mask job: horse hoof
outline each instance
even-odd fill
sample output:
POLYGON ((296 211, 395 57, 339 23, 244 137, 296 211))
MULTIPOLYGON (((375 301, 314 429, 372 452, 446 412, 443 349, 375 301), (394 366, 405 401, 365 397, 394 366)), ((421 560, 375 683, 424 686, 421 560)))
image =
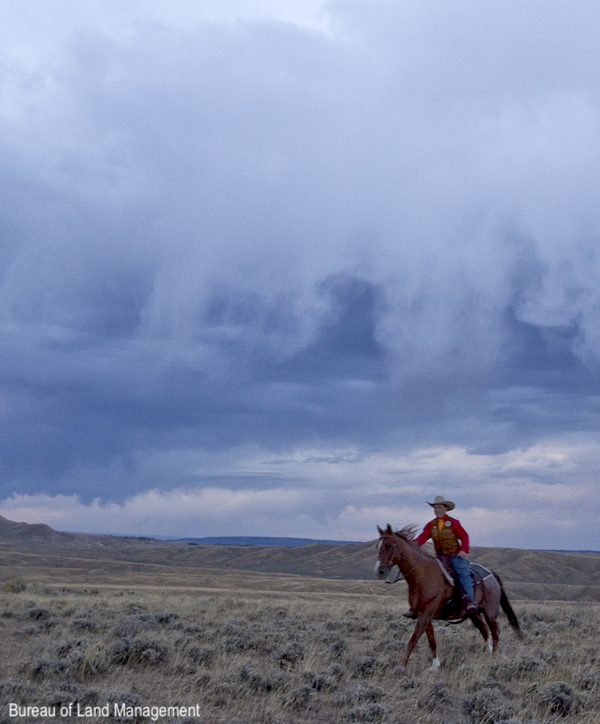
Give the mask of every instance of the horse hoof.
POLYGON ((429 670, 431 672, 435 672, 441 666, 439 658, 435 657, 437 658, 433 659, 432 664, 429 670))
POLYGON ((406 676, 406 670, 404 666, 399 665, 395 668, 394 673, 397 676, 406 676))

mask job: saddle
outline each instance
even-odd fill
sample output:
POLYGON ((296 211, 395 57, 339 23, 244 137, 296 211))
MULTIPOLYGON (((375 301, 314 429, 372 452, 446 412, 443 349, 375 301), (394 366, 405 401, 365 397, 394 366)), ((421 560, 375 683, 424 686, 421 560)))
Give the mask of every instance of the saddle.
MULTIPOLYGON (((458 623, 464 619, 467 615, 463 598, 463 593, 458 581, 458 579, 448 560, 441 558, 437 558, 439 564, 446 579, 453 587, 453 591, 451 596, 446 602, 439 616, 439 619, 458 623)), ((473 599, 478 605, 483 597, 483 581, 494 574, 491 571, 480 564, 469 562, 469 568, 473 581, 473 599)))

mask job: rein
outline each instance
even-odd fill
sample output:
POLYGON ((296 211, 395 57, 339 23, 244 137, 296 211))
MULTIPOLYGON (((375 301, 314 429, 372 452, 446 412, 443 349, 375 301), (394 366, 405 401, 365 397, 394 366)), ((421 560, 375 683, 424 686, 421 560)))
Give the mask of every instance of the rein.
MULTIPOLYGON (((394 583, 400 580, 405 579, 417 568, 419 562, 418 560, 407 573, 403 573, 398 565, 400 573, 397 578, 393 581, 386 581, 389 583, 394 583)), ((398 551, 398 546, 395 536, 394 538, 394 545, 397 553, 398 551)), ((403 558, 401 554, 400 553, 400 558, 403 558)))
POLYGON ((401 580, 405 580, 406 578, 416 567, 416 564, 408 573, 404 574, 400 571, 399 566, 398 568, 399 572, 397 576, 393 581, 388 579, 388 580, 384 581, 389 584, 393 584, 401 580))

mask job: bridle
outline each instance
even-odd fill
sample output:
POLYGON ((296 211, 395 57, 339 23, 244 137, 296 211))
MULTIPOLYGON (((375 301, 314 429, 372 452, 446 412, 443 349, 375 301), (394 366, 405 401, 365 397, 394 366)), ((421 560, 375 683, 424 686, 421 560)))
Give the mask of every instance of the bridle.
POLYGON ((403 574, 398 567, 399 572, 397 576, 393 581, 391 580, 386 580, 386 583, 391 584, 395 583, 401 580, 406 579, 408 575, 409 575, 416 569, 417 565, 416 563, 406 574, 403 574))
MULTIPOLYGON (((398 573, 397 577, 393 580, 386 580, 386 583, 393 584, 399 581, 407 578, 416 568, 418 564, 418 560, 407 573, 402 573, 398 565, 398 573)), ((394 538, 394 545, 397 550, 397 544, 394 538)))

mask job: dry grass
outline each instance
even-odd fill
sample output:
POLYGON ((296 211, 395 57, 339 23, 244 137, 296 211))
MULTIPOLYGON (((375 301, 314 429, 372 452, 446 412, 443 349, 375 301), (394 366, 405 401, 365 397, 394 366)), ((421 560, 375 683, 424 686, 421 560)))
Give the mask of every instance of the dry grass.
MULTIPOLYGON (((200 716, 160 716, 160 722, 200 722, 204 724, 271 724, 373 722, 400 724, 469 724, 562 722, 584 724, 600 721, 600 658, 597 652, 600 604, 515 602, 527 639, 518 641, 504 620, 498 654, 488 654, 478 633, 469 625, 436 624, 442 667, 435 675, 427 671, 431 659, 426 641, 421 641, 409 665, 408 677, 396 670, 414 624, 401 616, 404 604, 400 597, 349 597, 334 592, 327 596, 258 595, 247 597, 226 593, 216 595, 160 594, 131 590, 52 589, 18 581, 6 581, 0 594, 0 642, 3 654, 0 666, 0 722, 115 722, 114 702, 133 707, 200 705, 200 716), (25 706, 57 706, 55 717, 8 717, 9 702, 25 706), (90 714, 83 717, 59 717, 59 707, 73 703, 90 714), (103 714, 105 704, 111 705, 111 717, 103 714)), ((136 716, 121 721, 152 721, 151 717, 136 716)))
MULTIPOLYGON (((374 587, 373 568, 376 557, 375 541, 360 544, 338 545, 316 544, 295 547, 277 546, 243 546, 199 545, 190 542, 59 533, 46 526, 15 523, 0 517, 0 581, 13 575, 49 585, 119 585, 125 581, 134 585, 178 586, 216 588, 227 571, 243 572, 254 589, 266 578, 271 578, 265 590, 278 590, 305 587, 306 581, 292 580, 310 578, 328 582, 329 591, 335 581, 355 581, 365 591, 365 582, 374 587)), ((600 602, 600 554, 474 547, 469 558, 500 574, 510 596, 525 600, 571 600, 600 602)))

